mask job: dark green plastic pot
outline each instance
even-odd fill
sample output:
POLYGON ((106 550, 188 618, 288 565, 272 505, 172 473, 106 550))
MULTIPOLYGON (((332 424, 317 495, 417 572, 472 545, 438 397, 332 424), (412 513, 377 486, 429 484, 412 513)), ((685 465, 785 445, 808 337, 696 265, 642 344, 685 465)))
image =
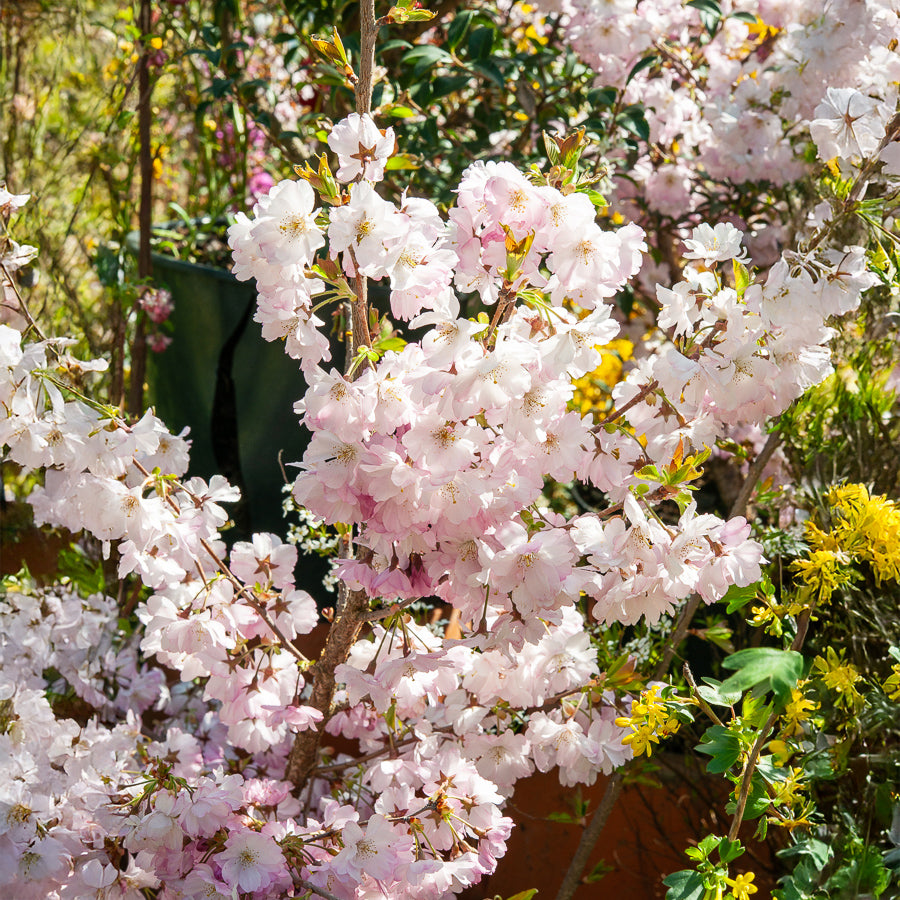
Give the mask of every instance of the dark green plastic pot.
MULTIPOLYGON (((149 398, 158 414, 175 433, 189 426, 192 445, 190 474, 207 478, 219 472, 240 487, 245 498, 238 508, 229 509, 237 527, 228 534, 231 539, 244 537, 252 531, 285 532, 281 511, 283 476, 279 461, 280 451, 285 463, 299 461, 309 438, 293 411, 293 403, 304 395, 306 387, 297 362, 285 355, 283 342, 270 343, 262 339, 260 325, 252 320, 256 297, 255 282, 240 282, 226 269, 191 263, 156 253, 152 255, 154 283, 171 291, 173 302, 171 344, 163 353, 148 353, 149 398)), ((138 234, 130 234, 126 242, 133 253, 137 252, 138 234)))

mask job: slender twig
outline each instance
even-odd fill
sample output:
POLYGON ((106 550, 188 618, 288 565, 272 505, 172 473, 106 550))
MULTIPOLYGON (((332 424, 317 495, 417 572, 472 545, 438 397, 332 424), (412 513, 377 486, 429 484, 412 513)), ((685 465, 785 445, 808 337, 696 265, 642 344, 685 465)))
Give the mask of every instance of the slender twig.
POLYGON ((366 614, 365 619, 369 622, 379 621, 397 613, 417 602, 421 598, 413 598, 399 603, 394 603, 389 607, 374 610, 366 614))
POLYGON ((360 64, 358 78, 355 88, 355 92, 357 111, 360 115, 371 112, 371 104, 373 88, 374 59, 377 30, 374 0, 363 0, 360 4, 360 64))
MULTIPOLYGON (((41 341, 47 341, 46 337, 41 330, 32 316, 16 284, 4 263, 0 262, 0 269, 9 283, 17 299, 20 312, 26 320, 30 329, 32 329, 41 341)), ((56 350, 51 346, 55 354, 56 350)))
POLYGON ((704 713, 717 724, 721 726, 724 724, 711 707, 703 698, 700 694, 692 672, 688 663, 686 661, 683 666, 682 671, 691 693, 695 701, 704 713))
POLYGON ((750 498, 765 467, 781 442, 782 436, 777 428, 769 436, 764 446, 749 469, 748 474, 736 499, 733 504, 729 514, 730 518, 745 515, 750 498))
MULTIPOLYGON (((149 39, 152 28, 151 0, 141 0, 138 23, 141 34, 142 53, 138 61, 138 109, 140 146, 139 153, 140 187, 138 277, 145 284, 152 274, 151 241, 153 196, 152 191, 153 180, 152 125, 152 86, 149 75, 150 52, 149 39)), ((145 314, 139 313, 131 348, 131 368, 127 410, 134 416, 142 414, 147 348, 145 314)))
MULTIPOLYGON (((237 598, 243 598, 258 614, 264 622, 272 631, 287 651, 306 667, 309 667, 310 661, 305 655, 296 648, 274 621, 264 607, 257 599, 249 588, 241 582, 231 571, 229 567, 219 556, 210 544, 204 539, 200 539, 200 544, 206 552, 221 574, 225 576, 235 589, 237 598)), ((136 459, 132 462, 146 479, 153 479, 152 474, 136 459)), ((167 493, 164 499, 170 507, 177 513, 181 512, 180 507, 167 493)), ((185 487, 176 481, 175 486, 190 494, 185 487)))
MULTIPOLYGON (((304 879, 299 879, 299 885, 327 900, 341 900, 336 895, 304 879)), ((292 898, 292 900, 299 900, 299 898, 292 898)))
POLYGON ((659 386, 658 380, 653 380, 640 389, 636 395, 619 409, 615 410, 609 415, 592 427, 591 431, 596 433, 606 424, 622 416, 628 410, 644 399, 649 394, 659 386))
MULTIPOLYGON (((343 762, 316 766, 313 770, 313 774, 317 775, 325 773, 337 772, 349 768, 356 766, 391 752, 391 747, 381 747, 381 748, 343 762)), ((398 742, 396 746, 402 746, 417 742, 419 739, 416 737, 412 737, 398 742)))

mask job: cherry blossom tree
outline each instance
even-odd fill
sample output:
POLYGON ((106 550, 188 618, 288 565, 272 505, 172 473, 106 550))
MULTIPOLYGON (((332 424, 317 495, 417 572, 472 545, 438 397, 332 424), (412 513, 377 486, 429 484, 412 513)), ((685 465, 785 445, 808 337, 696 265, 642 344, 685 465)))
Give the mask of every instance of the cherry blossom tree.
MULTIPOLYGON (((2 251, 3 287, 22 309, 23 329, 0 325, 0 440, 8 460, 45 476, 29 497, 37 523, 89 532, 144 595, 133 631, 120 627, 116 601, 99 593, 84 598, 65 584, 9 591, 3 599, 0 732, 5 779, 0 798, 0 877, 24 897, 293 897, 305 892, 326 898, 451 897, 495 871, 514 825, 508 803, 522 777, 556 769, 563 785, 590 784, 607 774, 607 796, 588 828, 558 895, 570 898, 631 760, 680 724, 662 681, 695 610, 758 584, 764 555, 745 517, 747 502, 775 441, 761 449, 728 518, 698 511, 692 489, 704 460, 737 426, 763 426, 830 373, 833 327, 877 281, 863 248, 835 237, 874 177, 892 177, 889 152, 900 131, 894 88, 870 93, 810 82, 809 66, 765 68, 767 97, 793 85, 776 111, 765 110, 727 48, 749 39, 746 17, 732 17, 706 45, 708 104, 688 103, 673 70, 645 83, 678 110, 693 142, 683 175, 663 184, 649 170, 642 188, 649 208, 693 201, 693 187, 739 157, 749 177, 785 158, 784 178, 798 166, 791 137, 772 124, 801 111, 819 156, 850 172, 845 192, 812 212, 793 244, 753 267, 760 239, 728 221, 698 220, 681 231, 677 273, 654 284, 659 339, 612 391, 613 412, 598 421, 572 409, 573 382, 594 370, 622 326, 612 299, 631 283, 661 276, 649 255, 659 242, 641 223, 599 215, 628 197, 597 195, 582 133, 547 137, 549 166, 522 171, 511 161, 475 161, 462 173, 449 211, 409 189, 393 199, 380 186, 399 144, 371 111, 374 42, 379 27, 420 10, 400 4, 379 21, 366 1, 356 69, 337 35, 329 46, 355 86, 358 111, 333 126, 318 164, 276 184, 229 229, 237 277, 259 286, 256 320, 301 368, 310 388, 294 409, 311 438, 291 486, 294 501, 339 535, 334 567, 340 585, 324 643, 315 660, 301 647, 320 619, 313 599, 295 580, 297 548, 271 533, 227 546, 228 506, 239 494, 223 477, 190 477, 188 435, 172 435, 150 410, 135 420, 90 398, 90 372, 103 367, 68 356, 66 339, 44 337, 10 276, 30 252, 10 242, 2 251), (668 656, 634 679, 600 667, 594 638, 609 626, 674 619, 668 656), (587 484, 606 497, 605 507, 566 517, 541 498, 547 480, 587 484), (416 603, 432 597, 453 609, 461 637, 437 632, 410 615, 416 603), (326 321, 331 306, 344 326, 345 360, 333 366, 326 321), (745 109, 762 120, 749 150, 727 124, 745 109), (65 686, 91 711, 64 717, 51 700, 65 686), (392 325, 370 304, 370 282, 388 291, 392 325), (340 736, 359 751, 334 752, 326 741, 340 736)), ((674 55, 672 30, 692 28, 697 10, 648 2, 566 10, 570 38, 624 94, 640 88, 633 69, 646 49, 674 55)), ((884 16, 874 3, 861 68, 883 58, 884 16)), ((724 872, 719 879, 739 899, 751 893, 752 876, 724 872)), ((652 126, 658 142, 671 124, 659 108, 652 126)), ((0 202, 10 212, 28 199, 3 192, 0 202)))

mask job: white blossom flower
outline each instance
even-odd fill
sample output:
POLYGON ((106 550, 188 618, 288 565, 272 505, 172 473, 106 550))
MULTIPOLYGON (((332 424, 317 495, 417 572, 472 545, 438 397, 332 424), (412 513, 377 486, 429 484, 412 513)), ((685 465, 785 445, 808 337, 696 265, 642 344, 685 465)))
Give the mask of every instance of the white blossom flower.
POLYGON ((815 117, 810 124, 810 132, 822 159, 829 160, 835 157, 850 158, 856 156, 866 158, 874 153, 885 134, 884 125, 877 114, 875 101, 852 88, 836 88, 828 87, 824 101, 815 109, 815 117))

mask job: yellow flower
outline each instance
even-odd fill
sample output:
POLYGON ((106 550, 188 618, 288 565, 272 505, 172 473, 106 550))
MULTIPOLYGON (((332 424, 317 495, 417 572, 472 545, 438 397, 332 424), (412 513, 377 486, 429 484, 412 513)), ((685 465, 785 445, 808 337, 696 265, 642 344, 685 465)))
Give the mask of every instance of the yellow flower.
POLYGON ((748 900, 750 895, 757 892, 758 888, 752 884, 755 878, 755 872, 739 874, 735 879, 726 879, 726 881, 732 888, 732 893, 735 900, 748 900))
POLYGON ((831 647, 827 647, 824 659, 821 655, 815 659, 813 665, 813 672, 821 677, 825 685, 837 694, 836 700, 837 704, 853 710, 859 709, 864 702, 863 696, 855 686, 861 679, 859 672, 853 665, 844 661, 842 650, 839 654, 831 647))
POLYGON ((773 740, 768 744, 768 748, 773 755, 775 765, 780 767, 785 766, 793 754, 793 750, 785 741, 779 740, 773 740))
POLYGON ((778 804, 790 808, 802 799, 801 793, 804 789, 803 778, 803 771, 798 768, 792 768, 791 773, 787 779, 774 785, 774 792, 773 801, 778 804))
POLYGON ((883 688, 885 692, 891 700, 900 700, 900 662, 892 666, 892 674, 885 682, 883 688))
POLYGON ((872 565, 877 580, 900 580, 900 508, 892 501, 881 495, 870 496, 864 485, 848 484, 832 488, 827 497, 839 519, 832 531, 840 546, 872 565))
MULTIPOLYGON (((630 745, 635 758, 645 753, 648 757, 652 755, 653 743, 658 743, 660 739, 645 726, 625 736, 622 740, 622 745, 630 745)), ((621 721, 617 719, 617 724, 621 721)))
POLYGON ((803 730, 802 723, 809 719, 811 712, 817 709, 817 704, 804 696, 803 691, 799 689, 792 689, 792 699, 787 705, 784 713, 785 725, 782 733, 786 736, 796 735, 803 730))
POLYGON ((593 371, 572 382, 575 389, 572 404, 583 416, 591 412, 605 412, 611 401, 610 392, 614 386, 622 380, 624 372, 623 363, 633 356, 634 345, 626 339, 616 339, 608 344, 596 347, 602 352, 602 363, 593 371))
POLYGON ((803 580, 812 590, 817 595, 818 603, 824 603, 828 601, 835 590, 851 582, 854 573, 847 566, 850 561, 846 554, 840 551, 836 552, 831 550, 821 549, 811 551, 808 560, 798 560, 793 564, 793 568, 800 573, 803 580))
POLYGON ((677 718, 671 715, 665 701, 658 696, 660 685, 654 685, 641 693, 638 699, 632 701, 631 715, 617 718, 615 723, 623 728, 631 728, 631 733, 622 738, 622 743, 630 746, 635 757, 644 754, 651 755, 654 743, 659 743, 660 737, 667 737, 676 732, 681 724, 677 718))
POLYGON ((850 693, 853 689, 855 684, 859 679, 859 674, 855 667, 849 663, 845 665, 838 667, 823 675, 823 680, 828 687, 841 693, 850 693))

